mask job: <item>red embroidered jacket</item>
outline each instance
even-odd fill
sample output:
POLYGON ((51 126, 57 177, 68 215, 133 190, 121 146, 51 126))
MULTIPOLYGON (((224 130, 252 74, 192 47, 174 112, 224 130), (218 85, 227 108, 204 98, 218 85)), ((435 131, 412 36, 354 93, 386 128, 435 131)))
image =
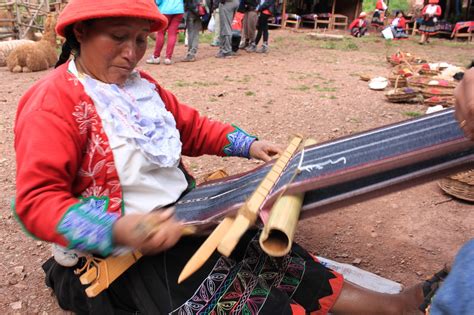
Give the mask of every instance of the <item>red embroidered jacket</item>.
POLYGON ((442 12, 442 10, 440 6, 439 5, 429 4, 425 6, 424 7, 422 10, 421 14, 423 15, 427 14, 426 12, 429 6, 436 6, 436 10, 434 14, 434 16, 439 16, 437 17, 441 16, 442 12))
MULTIPOLYGON (((100 236, 101 231, 77 230, 78 218, 74 217, 64 223, 67 212, 82 211, 78 221, 91 215, 89 204, 84 211, 84 200, 98 200, 101 211, 107 214, 113 213, 117 215, 107 217, 105 222, 111 227, 105 233, 112 233, 110 220, 121 215, 123 205, 122 192, 111 149, 92 100, 85 92, 82 85, 73 74, 67 71, 66 63, 50 73, 27 91, 20 101, 16 117, 15 132, 15 146, 17 158, 16 198, 15 211, 20 221, 29 232, 38 238, 72 248, 96 251, 107 255, 112 250, 81 244, 90 233, 95 233, 100 236)), ((154 83, 166 107, 174 116, 182 141, 182 154, 190 156, 197 156, 205 154, 220 155, 239 155, 238 148, 232 148, 236 133, 243 134, 238 128, 201 117, 196 110, 179 102, 174 95, 162 88, 148 75, 141 73, 142 77, 154 83)))

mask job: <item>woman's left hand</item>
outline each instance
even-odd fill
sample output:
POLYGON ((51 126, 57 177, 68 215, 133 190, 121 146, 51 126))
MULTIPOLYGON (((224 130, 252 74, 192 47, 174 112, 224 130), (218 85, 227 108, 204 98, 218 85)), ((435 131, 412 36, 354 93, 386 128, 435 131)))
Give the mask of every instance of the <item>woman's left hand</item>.
POLYGON ((271 142, 265 140, 261 141, 257 140, 252 143, 249 150, 250 157, 262 160, 266 162, 271 160, 273 156, 277 154, 281 154, 284 150, 279 146, 271 142))

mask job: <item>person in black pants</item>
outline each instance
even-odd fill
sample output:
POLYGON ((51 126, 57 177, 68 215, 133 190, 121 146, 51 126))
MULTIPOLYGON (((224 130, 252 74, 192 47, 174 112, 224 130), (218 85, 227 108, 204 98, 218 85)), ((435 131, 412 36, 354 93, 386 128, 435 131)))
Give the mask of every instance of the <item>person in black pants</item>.
POLYGON ((255 39, 255 46, 249 46, 247 50, 249 52, 268 53, 269 48, 268 43, 269 36, 268 27, 268 19, 272 16, 275 9, 275 0, 261 0, 259 5, 257 6, 257 10, 259 13, 257 24, 257 31, 258 29, 257 35, 255 39), (263 34, 263 43, 261 49, 256 49, 256 47, 260 41, 263 34))

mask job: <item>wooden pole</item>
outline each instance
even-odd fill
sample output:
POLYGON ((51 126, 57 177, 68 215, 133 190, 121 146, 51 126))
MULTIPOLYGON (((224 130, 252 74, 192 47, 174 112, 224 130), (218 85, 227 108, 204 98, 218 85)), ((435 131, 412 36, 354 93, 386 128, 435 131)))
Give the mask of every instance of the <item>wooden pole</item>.
POLYGON ((286 6, 287 0, 283 0, 282 5, 281 26, 283 28, 285 27, 286 17, 286 6))
POLYGON ((19 3, 18 5, 19 0, 16 0, 15 5, 15 9, 17 24, 18 35, 18 39, 21 39, 23 36, 21 29, 21 16, 19 8, 19 3))
POLYGON ((360 0, 358 0, 357 3, 355 12, 354 16, 354 20, 357 19, 360 13, 359 10, 360 12, 360 4, 361 4, 360 0))
POLYGON ((471 0, 467 0, 467 7, 465 20, 469 20, 471 8, 471 0))
MULTIPOLYGON (((24 33, 26 35, 35 22, 35 20, 37 16, 40 11, 39 7, 38 9, 33 15, 31 18, 30 22, 28 24, 24 33)), ((40 9, 43 5, 45 1, 46 0, 42 0, 40 6, 39 5, 40 9)))
POLYGON ((333 0, 331 13, 330 20, 330 24, 328 25, 328 29, 333 29, 334 27, 333 22, 334 24, 334 16, 335 12, 336 0, 333 0))

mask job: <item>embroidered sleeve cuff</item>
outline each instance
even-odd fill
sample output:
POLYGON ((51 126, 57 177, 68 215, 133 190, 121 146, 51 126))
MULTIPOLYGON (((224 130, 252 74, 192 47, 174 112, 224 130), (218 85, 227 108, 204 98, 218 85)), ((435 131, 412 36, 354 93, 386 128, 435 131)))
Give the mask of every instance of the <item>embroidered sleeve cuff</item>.
POLYGON ((82 200, 78 203, 70 207, 57 226, 57 231, 65 237, 69 243, 68 246, 69 249, 76 249, 81 251, 97 253, 105 257, 111 254, 114 248, 112 231, 114 222, 119 218, 118 214, 106 212, 108 204, 108 197, 89 197, 82 200))
POLYGON ((231 133, 227 134, 227 138, 230 143, 224 147, 224 153, 229 156, 236 156, 250 158, 249 150, 252 143, 257 140, 257 137, 248 134, 236 126, 233 126, 236 128, 231 133))

